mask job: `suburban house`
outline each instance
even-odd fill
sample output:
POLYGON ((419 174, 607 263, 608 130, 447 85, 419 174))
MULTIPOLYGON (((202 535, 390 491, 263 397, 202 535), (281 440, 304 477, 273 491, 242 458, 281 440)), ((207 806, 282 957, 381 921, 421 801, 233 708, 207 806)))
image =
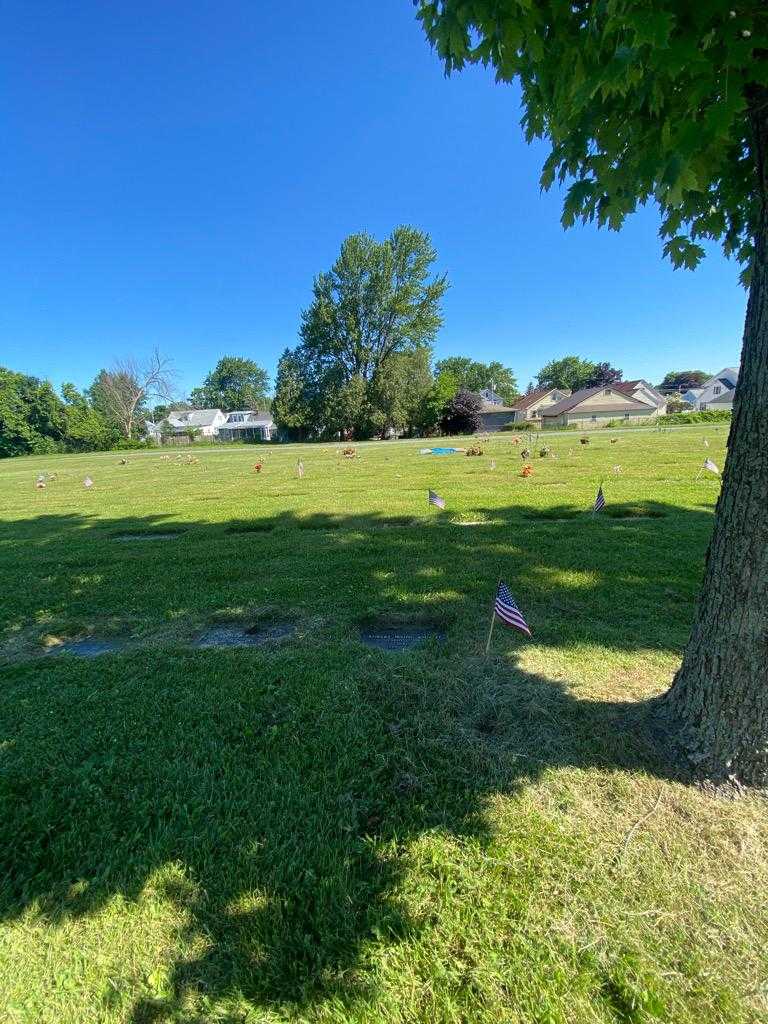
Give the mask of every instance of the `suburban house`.
POLYGON ((682 395, 683 400, 689 404, 697 411, 717 410, 732 411, 735 390, 738 379, 738 369, 731 367, 726 367, 713 377, 708 380, 702 387, 690 389, 682 395))
POLYGON ((276 437, 276 429, 274 421, 270 413, 255 412, 247 410, 240 410, 227 414, 225 423, 218 428, 218 437, 223 440, 256 440, 269 441, 276 437))
POLYGON ((666 408, 668 398, 646 381, 642 379, 632 381, 620 382, 614 383, 613 387, 618 388, 630 396, 645 402, 656 407, 663 413, 666 408))
POLYGON ((225 422, 227 416, 219 409, 195 409, 193 410, 174 410, 170 411, 165 421, 175 435, 182 435, 192 430, 200 437, 213 437, 217 435, 219 427, 225 422))
POLYGON ((540 420, 543 410, 567 398, 571 393, 569 389, 543 388, 528 393, 520 397, 511 408, 512 413, 509 422, 520 422, 528 420, 540 420))
POLYGON ((656 418, 663 408, 648 399, 638 397, 639 392, 630 394, 627 386, 609 385, 582 389, 541 410, 542 424, 546 428, 575 426, 578 430, 590 427, 603 426, 612 420, 620 420, 630 423, 645 422, 656 418))
POLYGON ((483 388, 478 393, 483 400, 484 404, 489 405, 505 407, 505 404, 503 398, 497 394, 490 388, 483 388))
POLYGON ((239 440, 248 441, 268 441, 276 438, 276 428, 271 414, 243 410, 226 413, 219 409, 203 409, 201 410, 171 410, 166 418, 159 423, 146 422, 146 429, 148 437, 159 443, 166 437, 183 438, 193 431, 195 437, 214 438, 225 441, 239 440))

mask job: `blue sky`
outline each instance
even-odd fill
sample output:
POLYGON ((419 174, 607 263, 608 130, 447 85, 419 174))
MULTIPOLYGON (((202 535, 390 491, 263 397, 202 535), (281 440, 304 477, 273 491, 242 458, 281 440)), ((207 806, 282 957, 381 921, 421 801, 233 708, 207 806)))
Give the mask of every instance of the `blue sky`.
POLYGON ((547 360, 570 353, 613 362, 629 376, 658 380, 668 369, 701 368, 714 371, 738 361, 746 298, 737 281, 739 269, 714 250, 698 272, 674 271, 662 258, 655 210, 640 211, 619 234, 583 227, 562 231, 559 194, 541 195, 537 183, 544 149, 523 143, 515 90, 494 84, 491 72, 476 68, 448 80, 422 37, 409 0, 328 0, 320 5, 304 0, 234 0, 117 4, 8 1, 0 47, 0 119, 4 144, 0 172, 0 365, 84 386, 115 357, 146 354, 155 344, 175 360, 180 391, 194 387, 222 354, 250 355, 272 372, 282 348, 295 343, 300 311, 310 302, 312 275, 330 266, 345 235, 362 229, 381 237, 403 222, 429 231, 451 282, 435 356, 466 354, 511 365, 523 386, 547 360))

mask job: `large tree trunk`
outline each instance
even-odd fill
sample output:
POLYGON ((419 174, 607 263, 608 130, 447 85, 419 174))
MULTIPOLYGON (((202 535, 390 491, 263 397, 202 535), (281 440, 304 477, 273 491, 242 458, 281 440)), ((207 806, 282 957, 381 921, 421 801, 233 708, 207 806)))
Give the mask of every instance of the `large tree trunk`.
POLYGON ((732 781, 753 786, 768 786, 768 91, 761 89, 751 102, 752 143, 761 203, 756 242, 756 255, 746 317, 741 366, 728 445, 728 454, 695 622, 680 669, 666 700, 679 727, 682 743, 703 776, 716 782, 732 781))

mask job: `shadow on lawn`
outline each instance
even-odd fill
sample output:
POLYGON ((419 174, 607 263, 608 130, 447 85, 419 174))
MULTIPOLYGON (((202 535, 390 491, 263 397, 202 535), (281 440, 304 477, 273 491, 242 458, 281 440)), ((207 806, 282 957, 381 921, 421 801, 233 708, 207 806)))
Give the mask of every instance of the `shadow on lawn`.
MULTIPOLYGON (((416 527, 366 516, 181 524, 154 517, 89 522, 78 516, 49 516, 11 526, 14 548, 0 551, 0 567, 30 544, 29 565, 65 567, 51 584, 27 595, 30 612, 44 608, 54 621, 81 598, 74 568, 112 564, 118 583, 94 583, 90 602, 112 607, 119 589, 158 611, 177 613, 215 555, 217 578, 257 562, 275 570, 273 603, 288 609, 306 597, 308 612, 341 621, 341 632, 271 650, 198 652, 164 647, 86 663, 64 658, 11 664, 2 702, 5 769, 0 786, 5 814, 0 829, 0 917, 12 921, 34 904, 54 920, 94 913, 118 893, 128 901, 155 889, 184 914, 180 937, 191 954, 175 964, 164 990, 153 993, 143 977, 132 981, 132 1024, 171 1020, 240 1020, 236 1003, 304 1011, 331 998, 347 1008, 368 995, 364 958, 369 942, 394 943, 423 926, 397 900, 413 841, 437 830, 487 843, 484 805, 493 793, 512 793, 550 767, 577 766, 678 777, 656 730, 655 702, 617 703, 579 699, 563 683, 520 670, 512 653, 520 637, 502 631, 490 662, 479 654, 495 574, 499 566, 515 589, 522 587, 539 644, 598 643, 628 652, 642 648, 680 649, 693 613, 692 599, 712 516, 657 503, 644 503, 637 523, 596 522, 566 506, 538 520, 533 509, 485 510, 490 523, 472 531, 436 520, 416 527), (387 567, 407 581, 405 609, 423 610, 432 586, 451 590, 449 641, 403 656, 369 652, 349 639, 362 615, 386 609, 393 601, 387 567), (170 525, 187 531, 173 540, 114 544, 113 534, 166 533, 170 525), (677 593, 676 615, 652 616, 652 609, 669 603, 670 581, 679 583, 685 566, 690 595, 677 593), (591 572, 593 583, 570 588, 563 573, 591 572), (145 567, 170 559, 161 581, 145 567), (329 592, 317 588, 325 576, 339 581, 329 592), (549 607, 549 621, 537 632, 535 622, 549 607), (313 582, 296 586, 291 573, 313 582)), ((220 607, 231 587, 226 580, 211 600, 220 607)))

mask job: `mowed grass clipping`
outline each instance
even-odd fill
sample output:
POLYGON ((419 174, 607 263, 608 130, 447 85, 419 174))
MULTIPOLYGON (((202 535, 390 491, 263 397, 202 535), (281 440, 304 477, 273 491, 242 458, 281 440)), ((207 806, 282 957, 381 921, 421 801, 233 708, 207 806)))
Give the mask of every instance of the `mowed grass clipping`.
POLYGON ((699 791, 668 758, 648 711, 674 675, 692 618, 720 481, 698 472, 706 454, 723 466, 726 428, 694 427, 665 432, 593 433, 588 446, 568 432, 548 440, 555 457, 533 457, 534 475, 522 480, 519 450, 507 434, 485 442, 483 458, 420 456, 421 441, 357 445, 357 458, 343 459, 338 445, 249 448, 136 453, 21 459, 0 462, 0 1021, 44 1024, 179 1022, 449 1022, 567 1024, 754 1022, 768 1019, 767 804, 755 795, 731 803, 699 791), (404 654, 370 650, 358 637, 372 623, 434 628, 446 636, 404 654), (534 632, 532 641, 498 624, 489 659, 482 655, 497 578, 507 581, 534 632), (196 649, 201 634, 224 623, 276 636, 250 648, 196 649), (63 642, 86 638, 120 640, 122 651, 87 660, 50 652, 63 642), (588 515, 600 479, 604 477, 607 514, 588 515), (446 498, 446 512, 427 507, 427 487, 446 498), (40 472, 57 474, 42 491, 34 488, 40 472))

